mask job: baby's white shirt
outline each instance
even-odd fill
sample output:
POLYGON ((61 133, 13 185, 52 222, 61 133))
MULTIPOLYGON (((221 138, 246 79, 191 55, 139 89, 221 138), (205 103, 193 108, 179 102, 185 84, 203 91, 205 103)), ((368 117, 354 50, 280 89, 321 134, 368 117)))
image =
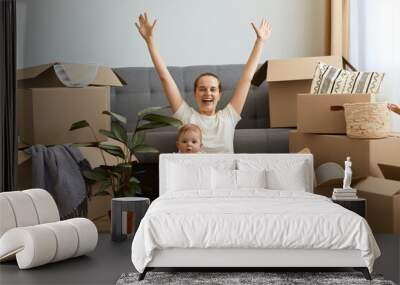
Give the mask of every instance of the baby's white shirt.
POLYGON ((190 123, 195 124, 200 127, 202 134, 202 140, 203 146, 201 152, 204 153, 234 153, 233 144, 235 127, 241 118, 234 108, 229 104, 223 109, 218 111, 215 115, 211 116, 203 115, 198 112, 191 107, 184 101, 172 116, 180 120, 185 124, 190 123))

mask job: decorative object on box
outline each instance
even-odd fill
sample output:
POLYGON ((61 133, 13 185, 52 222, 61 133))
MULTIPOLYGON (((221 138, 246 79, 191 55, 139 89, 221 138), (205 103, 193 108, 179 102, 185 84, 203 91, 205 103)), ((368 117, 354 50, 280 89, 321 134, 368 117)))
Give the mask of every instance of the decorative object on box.
POLYGON ((349 71, 329 65, 320 61, 315 70, 310 92, 312 94, 328 94, 355 93, 378 94, 380 89, 381 84, 384 77, 384 73, 372 72, 359 72, 349 71))
POLYGON ((344 104, 346 127, 346 135, 352 138, 366 139, 371 138, 371 139, 388 137, 390 132, 390 116, 389 112, 387 108, 387 104, 383 102, 379 103, 369 103, 354 103, 344 104))
POLYGON ((103 157, 104 164, 97 167, 90 171, 84 171, 83 175, 87 178, 93 181, 97 181, 101 184, 99 190, 95 195, 109 195, 108 188, 111 188, 113 197, 134 196, 141 191, 140 182, 135 176, 133 165, 140 162, 136 158, 135 153, 159 153, 156 148, 144 144, 144 135, 146 130, 155 129, 168 126, 172 126, 177 128, 182 125, 181 121, 171 117, 154 113, 152 113, 167 107, 149 107, 138 113, 138 120, 133 134, 129 138, 126 126, 127 120, 124 116, 108 111, 103 111, 103 114, 110 116, 112 120, 110 131, 101 129, 99 132, 107 137, 118 141, 123 144, 123 149, 119 146, 103 143, 98 141, 93 129, 86 120, 79 121, 71 125, 70 130, 74 130, 89 127, 92 131, 94 136, 95 142, 80 144, 76 144, 76 146, 85 147, 94 147, 99 149, 103 157), (116 165, 108 165, 104 157, 103 151, 115 157, 118 162, 116 165))
POLYGON ((0 193, 0 206, 1 212, 0 235, 0 261, 16 259, 20 269, 27 269, 75 257, 86 254, 92 251, 96 248, 98 239, 98 233, 94 224, 90 220, 83 218, 76 218, 60 221, 60 218, 56 203, 50 194, 46 191, 42 189, 28 189, 30 190, 6 192, 0 193))
POLYGON ((121 241, 125 240, 129 236, 134 236, 136 231, 139 226, 141 220, 144 216, 150 204, 150 198, 134 197, 123 197, 119 198, 112 198, 112 232, 111 236, 113 241, 121 241), (130 212, 134 215, 134 225, 132 225, 132 221, 124 220, 125 212, 127 217, 130 212))
POLYGON ((344 199, 332 199, 333 202, 340 205, 345 208, 365 218, 366 216, 366 199, 361 198, 357 198, 355 199, 348 200, 344 199))

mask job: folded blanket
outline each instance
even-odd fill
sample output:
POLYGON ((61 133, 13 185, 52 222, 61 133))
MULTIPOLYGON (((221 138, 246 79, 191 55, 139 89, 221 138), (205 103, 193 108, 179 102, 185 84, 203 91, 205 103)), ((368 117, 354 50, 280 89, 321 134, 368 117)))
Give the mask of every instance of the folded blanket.
POLYGON ((49 147, 41 145, 35 145, 30 147, 27 151, 32 157, 32 184, 34 188, 42 188, 48 191, 53 197, 59 209, 61 219, 64 219, 79 216, 87 216, 87 198, 90 190, 82 175, 81 170, 90 169, 88 161, 84 158, 78 149, 70 145, 57 145, 49 147))

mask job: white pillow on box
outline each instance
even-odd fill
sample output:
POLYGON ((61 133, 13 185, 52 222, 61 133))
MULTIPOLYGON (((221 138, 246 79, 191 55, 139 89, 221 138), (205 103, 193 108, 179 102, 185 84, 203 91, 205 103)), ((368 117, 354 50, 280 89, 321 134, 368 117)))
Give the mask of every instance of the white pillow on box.
POLYGON ((217 191, 220 190, 235 190, 237 189, 236 176, 236 170, 230 169, 225 169, 212 167, 212 175, 213 189, 217 191))
POLYGON ((238 189, 245 188, 266 188, 268 187, 267 178, 267 172, 264 168, 263 170, 236 170, 237 186, 238 189))
POLYGON ((306 164, 303 160, 302 162, 295 162, 291 163, 290 167, 283 167, 271 168, 266 171, 268 184, 268 189, 276 190, 280 190, 299 191, 306 192, 306 188, 308 184, 308 178, 306 164))
POLYGON ((169 167, 167 183, 167 187, 168 191, 175 191, 198 190, 212 190, 212 167, 187 165, 182 164, 170 163, 169 167))

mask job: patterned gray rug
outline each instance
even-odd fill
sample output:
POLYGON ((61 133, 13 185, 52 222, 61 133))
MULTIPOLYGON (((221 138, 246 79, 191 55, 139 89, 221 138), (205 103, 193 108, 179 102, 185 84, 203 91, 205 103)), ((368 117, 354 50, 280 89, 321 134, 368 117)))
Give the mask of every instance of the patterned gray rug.
POLYGON ((180 285, 191 284, 236 285, 256 284, 281 285, 313 284, 344 285, 349 284, 354 285, 363 284, 396 285, 392 281, 384 280, 382 276, 378 275, 372 275, 373 281, 366 280, 361 273, 357 272, 148 272, 144 280, 138 282, 138 273, 134 273, 122 274, 115 285, 131 285, 138 284, 143 285, 150 284, 165 285, 163 284, 180 285))

